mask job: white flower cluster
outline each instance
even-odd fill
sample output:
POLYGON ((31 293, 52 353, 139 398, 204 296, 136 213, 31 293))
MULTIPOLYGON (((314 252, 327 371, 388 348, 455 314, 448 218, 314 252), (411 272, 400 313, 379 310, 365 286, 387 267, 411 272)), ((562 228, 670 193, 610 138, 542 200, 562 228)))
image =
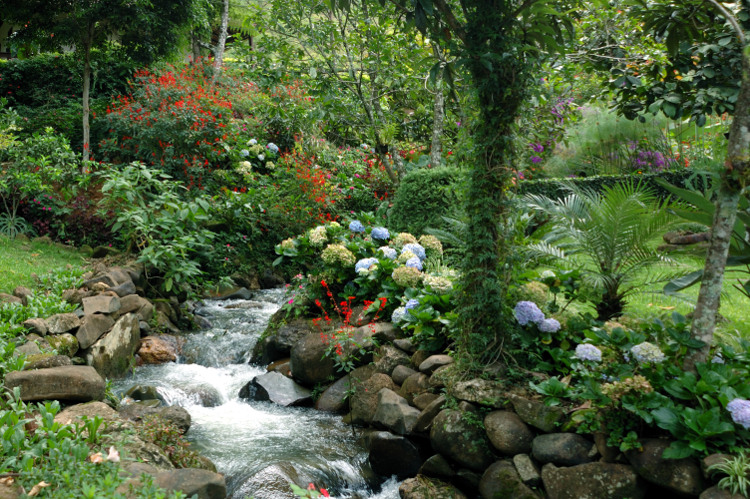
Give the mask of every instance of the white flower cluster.
POLYGON ((308 238, 311 245, 317 247, 322 247, 328 240, 326 226, 318 226, 309 231, 308 238))

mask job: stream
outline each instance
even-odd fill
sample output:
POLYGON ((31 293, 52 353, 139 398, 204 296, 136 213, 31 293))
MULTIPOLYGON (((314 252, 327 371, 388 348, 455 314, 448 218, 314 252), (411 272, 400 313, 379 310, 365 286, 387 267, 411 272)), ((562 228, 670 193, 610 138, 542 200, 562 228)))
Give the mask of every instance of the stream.
POLYGON ((121 396, 134 385, 153 385, 165 404, 182 406, 191 414, 192 424, 186 436, 196 450, 212 460, 226 479, 229 498, 268 499, 283 497, 276 492, 261 490, 249 479, 271 464, 290 463, 297 472, 303 485, 310 482, 325 488, 334 496, 343 498, 356 497, 379 499, 398 499, 398 482, 393 478, 385 481, 373 475, 369 467, 366 451, 350 426, 342 423, 340 417, 309 408, 283 407, 271 403, 242 400, 237 397, 241 387, 265 371, 264 367, 248 364, 254 345, 283 298, 283 289, 257 291, 252 300, 207 301, 196 311, 211 322, 213 328, 187 334, 182 356, 174 363, 138 367, 129 377, 114 382, 115 393, 121 396))

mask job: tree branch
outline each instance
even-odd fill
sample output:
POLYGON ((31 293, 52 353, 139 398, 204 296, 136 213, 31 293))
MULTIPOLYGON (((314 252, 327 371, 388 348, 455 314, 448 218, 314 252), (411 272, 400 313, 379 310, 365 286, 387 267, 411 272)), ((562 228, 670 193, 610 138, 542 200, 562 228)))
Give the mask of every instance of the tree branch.
POLYGON ((715 0, 705 0, 709 3, 716 7, 720 12, 726 19, 730 24, 736 33, 743 47, 746 43, 746 39, 745 34, 738 22, 735 16, 728 10, 719 1, 715 0))
POLYGON ((463 42, 465 42, 466 34, 464 27, 460 23, 455 16, 452 10, 444 0, 433 0, 433 4, 443 16, 446 23, 454 34, 463 42))

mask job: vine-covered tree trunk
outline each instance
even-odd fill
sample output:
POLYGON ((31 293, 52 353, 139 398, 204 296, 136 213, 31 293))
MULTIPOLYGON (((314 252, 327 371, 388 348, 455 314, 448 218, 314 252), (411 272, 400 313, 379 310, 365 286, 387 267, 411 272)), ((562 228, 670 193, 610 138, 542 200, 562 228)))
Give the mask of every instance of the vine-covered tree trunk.
POLYGON ((214 67, 214 74, 213 81, 215 82, 220 72, 222 67, 226 41, 228 34, 229 1, 230 0, 223 0, 223 6, 220 30, 215 56, 214 67))
MULTIPOLYGON (((444 121, 445 117, 443 85, 443 76, 442 71, 438 71, 435 80, 435 94, 433 104, 433 120, 430 155, 430 162, 433 168, 440 165, 442 161, 442 137, 444 130, 444 121)), ((442 63, 442 55, 440 49, 437 45, 433 45, 433 52, 436 58, 442 63)))
POLYGON ((82 112, 83 146, 83 162, 89 161, 90 155, 90 97, 91 75, 91 47, 93 40, 93 26, 90 26, 87 39, 84 42, 83 50, 84 54, 83 84, 82 97, 82 112))
POLYGON ((691 325, 691 333, 694 338, 704 342, 704 346, 687 357, 684 366, 686 370, 695 371, 695 363, 707 361, 712 342, 726 262, 734 226, 739 197, 743 188, 747 185, 750 162, 750 56, 746 51, 743 57, 743 75, 730 132, 725 167, 718 193, 710 243, 707 253, 702 282, 691 325))

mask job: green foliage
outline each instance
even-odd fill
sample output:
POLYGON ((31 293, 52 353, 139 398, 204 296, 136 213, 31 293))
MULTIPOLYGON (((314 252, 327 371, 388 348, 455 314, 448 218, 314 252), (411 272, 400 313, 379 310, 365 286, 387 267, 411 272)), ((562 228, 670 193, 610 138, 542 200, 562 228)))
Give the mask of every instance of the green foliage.
POLYGON ((729 457, 708 467, 707 472, 713 476, 720 475, 726 475, 721 478, 718 483, 719 488, 728 491, 733 495, 737 494, 747 498, 750 488, 750 456, 748 456, 746 450, 742 449, 734 456, 729 457))
POLYGON ((136 427, 136 432, 139 437, 145 441, 156 445, 167 454, 172 464, 179 468, 201 468, 201 462, 197 453, 190 448, 190 444, 185 438, 179 428, 174 424, 158 416, 145 416, 136 427))
POLYGON ((585 259, 579 262, 586 283, 600 293, 596 305, 599 319, 606 320, 621 315, 626 296, 650 282, 664 279, 663 275, 655 275, 643 281, 640 272, 659 262, 669 262, 666 258, 648 245, 649 241, 660 235, 674 223, 674 217, 668 211, 665 204, 650 191, 633 182, 603 189, 601 193, 571 186, 571 194, 562 200, 553 200, 542 196, 528 195, 524 198, 531 209, 549 217, 549 229, 543 232, 540 242, 529 247, 531 253, 556 259, 566 259, 571 255, 584 255, 585 259))
POLYGON ((422 233, 426 228, 445 229, 446 223, 442 217, 455 217, 460 209, 461 198, 459 194, 460 176, 456 169, 447 167, 420 169, 408 174, 402 178, 395 196, 388 220, 389 225, 397 230, 415 233, 422 233))

